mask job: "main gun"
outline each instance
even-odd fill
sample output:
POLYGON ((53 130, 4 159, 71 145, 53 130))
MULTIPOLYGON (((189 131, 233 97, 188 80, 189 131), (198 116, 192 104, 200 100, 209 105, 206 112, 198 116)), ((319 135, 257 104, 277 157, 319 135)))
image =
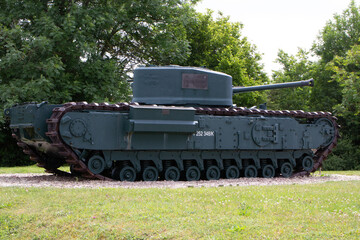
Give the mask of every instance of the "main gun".
POLYGON ((296 81, 297 82, 281 83, 265 85, 254 86, 246 87, 233 87, 233 94, 238 93, 248 92, 266 90, 273 89, 288 88, 293 87, 314 86, 314 80, 312 79, 308 79, 310 80, 296 81))

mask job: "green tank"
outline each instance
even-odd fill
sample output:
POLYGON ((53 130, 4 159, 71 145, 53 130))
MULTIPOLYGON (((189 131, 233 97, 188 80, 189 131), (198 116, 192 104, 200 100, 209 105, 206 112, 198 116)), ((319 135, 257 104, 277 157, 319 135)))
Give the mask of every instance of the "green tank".
POLYGON ((5 115, 9 118, 13 136, 26 154, 41 167, 45 168, 48 172, 61 173, 57 168, 64 164, 70 164, 71 173, 88 178, 128 181, 184 180, 191 181, 202 179, 215 180, 221 178, 258 177, 271 178, 277 176, 286 177, 306 175, 317 170, 336 145, 339 134, 336 118, 326 112, 276 111, 260 108, 249 108, 233 106, 232 95, 244 92, 289 87, 312 86, 314 80, 249 87, 232 87, 232 76, 202 68, 173 66, 165 67, 140 67, 134 70, 133 91, 133 99, 131 103, 119 103, 115 104, 76 102, 54 105, 44 102, 39 104, 31 103, 17 105, 5 110, 5 115))

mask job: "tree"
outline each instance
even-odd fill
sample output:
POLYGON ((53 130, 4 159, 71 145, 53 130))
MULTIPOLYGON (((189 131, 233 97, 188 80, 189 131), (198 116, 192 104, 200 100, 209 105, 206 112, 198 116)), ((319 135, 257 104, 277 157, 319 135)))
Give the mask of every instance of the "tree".
POLYGON ((322 109, 326 111, 330 111, 338 104, 342 101, 342 86, 336 81, 332 81, 332 77, 335 73, 327 65, 337 56, 344 57, 349 49, 350 50, 352 46, 359 43, 360 33, 360 8, 356 6, 355 1, 351 1, 349 7, 340 14, 334 15, 333 19, 327 22, 325 26, 321 31, 316 41, 313 46, 313 52, 321 59, 318 63, 318 71, 316 75, 317 79, 316 78, 317 83, 312 94, 311 99, 314 107, 318 110, 322 109))
POLYGON ((1 69, 0 73, 2 90, 9 89, 2 94, 0 101, 7 106, 15 102, 47 100, 57 102, 86 100, 88 101, 108 99, 114 101, 126 99, 128 94, 126 81, 128 68, 140 63, 161 64, 168 64, 173 61, 182 62, 187 58, 188 48, 186 37, 183 33, 183 20, 191 13, 190 2, 181 0, 153 1, 108 1, 104 0, 96 1, 28 1, 15 2, 10 0, 2 2, 0 10, 0 33, 1 43, 0 47, 1 69))
MULTIPOLYGON (((360 9, 353 0, 347 9, 341 14, 336 14, 332 20, 328 21, 320 33, 310 52, 306 53, 301 51, 295 56, 288 56, 280 51, 278 61, 283 65, 283 69, 274 73, 274 80, 277 82, 285 81, 284 76, 290 76, 296 79, 296 76, 307 76, 315 79, 315 85, 311 92, 310 97, 304 107, 312 111, 333 111, 335 106, 342 102, 343 93, 342 86, 339 81, 335 81, 333 77, 335 73, 329 65, 335 57, 344 57, 354 44, 358 44, 360 40, 360 9), (314 54, 320 59, 318 61, 312 62, 306 60, 314 54)), ((285 106, 289 108, 295 108, 290 101, 290 106, 285 106)), ((276 101, 280 104, 278 96, 276 101)), ((283 94, 283 97, 287 94, 283 94)))
POLYGON ((342 89, 342 102, 334 107, 337 111, 337 115, 342 118, 343 122, 343 131, 346 135, 351 136, 351 140, 357 145, 360 145, 360 138, 359 134, 353 134, 360 132, 360 46, 355 44, 347 53, 345 57, 335 57, 329 66, 336 73, 332 78, 341 85, 342 89))
POLYGON ((342 126, 341 131, 342 138, 333 154, 324 168, 332 169, 341 163, 344 169, 360 169, 360 153, 359 148, 360 142, 360 138, 357 134, 360 130, 359 105, 359 78, 358 76, 360 68, 359 60, 360 26, 360 7, 356 5, 352 0, 349 6, 341 15, 335 15, 333 20, 327 23, 314 46, 315 53, 321 57, 319 64, 322 70, 319 75, 321 75, 319 92, 316 92, 312 97, 316 105, 322 105, 315 101, 322 94, 320 99, 324 100, 323 105, 331 106, 339 119, 338 122, 342 126))
POLYGON ((273 77, 275 81, 286 81, 289 75, 293 77, 302 76, 307 76, 315 78, 315 85, 310 94, 310 99, 300 97, 299 101, 292 101, 296 96, 291 94, 291 90, 271 97, 274 102, 273 104, 282 108, 294 108, 303 101, 304 105, 304 109, 312 111, 331 111, 335 113, 338 118, 338 123, 343 127, 340 129, 342 137, 339 141, 337 148, 325 163, 325 169, 360 169, 360 150, 359 152, 360 139, 359 135, 360 129, 360 120, 359 116, 360 100, 360 81, 359 77, 360 65, 359 61, 360 57, 360 7, 356 6, 355 2, 352 0, 349 6, 342 14, 335 15, 333 19, 328 21, 315 42, 311 52, 304 55, 290 56, 281 52, 279 54, 279 60, 283 65, 283 69, 274 73, 273 77), (311 62, 306 59, 313 53, 319 57, 319 61, 311 62), (284 102, 289 103, 289 106, 284 106, 284 102))
MULTIPOLYGON (((185 64, 192 66, 205 66, 210 69, 226 73, 233 76, 233 86, 249 86, 262 84, 268 80, 266 75, 263 70, 263 66, 260 62, 261 58, 260 54, 256 52, 256 47, 250 43, 246 38, 241 35, 243 25, 237 22, 233 23, 229 21, 229 17, 224 17, 220 12, 218 17, 214 20, 213 12, 209 11, 205 14, 197 13, 192 21, 186 27, 187 38, 189 39, 191 52, 189 57, 185 64)), ((240 94, 234 95, 234 103, 243 106, 252 106, 261 103, 265 101, 265 94, 260 92, 251 92, 253 93, 240 94)))
POLYGON ((345 56, 348 50, 354 45, 360 42, 360 11, 359 13, 360 8, 356 6, 355 2, 356 1, 352 0, 349 6, 341 15, 339 14, 334 15, 333 19, 327 22, 327 23, 320 33, 313 47, 314 52, 320 57, 323 62, 327 63, 333 60, 335 56, 345 56))
POLYGON ((197 0, 126 0, 122 1, 108 0, 35 1, 27 0, 19 1, 5 0, 0 2, 0 110, 0 130, 1 152, 12 152, 4 149, 14 145, 5 144, 9 137, 8 129, 4 129, 3 109, 11 106, 15 103, 46 100, 52 103, 60 103, 70 101, 109 101, 113 102, 129 100, 128 72, 137 64, 169 64, 175 61, 179 63, 184 63, 189 54, 189 46, 184 26, 194 13, 193 4, 197 0))
MULTIPOLYGON (((281 50, 279 51, 278 56, 277 62, 281 64, 283 68, 281 70, 275 71, 272 76, 274 83, 281 83, 305 80, 313 77, 315 69, 314 68, 314 63, 309 60, 309 53, 302 49, 299 50, 295 57, 288 54, 281 50)), ((309 101, 309 97, 311 93, 312 89, 309 87, 299 87, 297 88, 288 88, 284 89, 274 90, 268 93, 270 101, 269 106, 272 109, 301 110, 309 111, 311 108, 311 104, 309 101)))
MULTIPOLYGON (((108 101, 113 102, 129 100, 130 89, 127 80, 132 76, 128 73, 136 66, 140 64, 166 65, 171 64, 198 66, 206 66, 214 70, 225 72, 233 76, 235 85, 250 85, 259 84, 267 80, 260 63, 260 55, 256 52, 256 48, 241 35, 242 24, 238 23, 231 23, 228 18, 221 15, 214 21, 211 11, 206 14, 196 13, 193 6, 198 0, 129 0, 119 1, 111 0, 33 1, 27 0, 19 1, 5 0, 0 3, 0 105, 2 109, 9 107, 15 103, 46 100, 52 103, 61 103, 71 101, 108 101)), ((8 156, 12 151, 9 145, 4 143, 9 141, 9 129, 5 128, 2 110, 0 116, 0 153, 5 151, 8 156)), ((262 101, 265 95, 257 92, 236 97, 236 102, 249 107, 262 101)))

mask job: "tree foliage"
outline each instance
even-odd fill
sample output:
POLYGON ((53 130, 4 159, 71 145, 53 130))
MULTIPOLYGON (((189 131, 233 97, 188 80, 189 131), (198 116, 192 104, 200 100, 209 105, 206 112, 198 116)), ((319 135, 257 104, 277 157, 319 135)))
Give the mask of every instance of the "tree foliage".
POLYGON ((358 146, 354 145, 353 140, 349 139, 347 135, 346 135, 342 137, 337 146, 329 157, 325 162, 324 160, 324 169, 329 170, 360 170, 360 149, 358 146))
MULTIPOLYGON (((304 50, 300 49, 296 56, 292 56, 288 54, 283 51, 279 51, 278 56, 277 62, 282 65, 283 69, 278 71, 274 71, 272 77, 274 82, 279 83, 298 81, 304 80, 312 78, 315 70, 313 63, 309 59, 308 53, 304 50)), ((300 87, 296 88, 288 88, 284 89, 274 90, 268 93, 270 102, 269 107, 272 109, 277 109, 298 110, 300 109, 308 111, 310 110, 309 96, 312 90, 310 87, 300 87)))
POLYGON ((129 67, 139 63, 167 64, 173 61, 182 62, 187 58, 188 46, 182 22, 191 13, 188 1, 175 0, 129 1, 31 1, 27 0, 18 2, 9 0, 1 2, 0 9, 0 58, 1 104, 7 106, 16 102, 49 100, 54 102, 77 101, 84 100, 88 101, 108 99, 112 101, 118 101, 127 98, 126 72, 129 67))
MULTIPOLYGON (((331 77, 336 73, 329 66, 336 56, 343 57, 352 46, 359 43, 360 33, 360 9, 353 0, 347 9, 341 14, 334 15, 333 19, 329 20, 321 31, 313 47, 311 52, 306 53, 302 50, 295 56, 290 56, 291 60, 284 64, 284 53, 280 51, 278 61, 284 66, 281 70, 275 72, 274 77, 275 82, 287 81, 285 76, 291 76, 295 71, 297 76, 308 76, 315 79, 315 86, 311 91, 309 100, 303 102, 303 109, 309 109, 313 111, 332 111, 335 106, 341 103, 343 95, 342 90, 342 85, 331 77), (309 59, 313 54, 320 60, 311 62, 303 60, 309 59)), ((277 104, 280 99, 278 97, 277 104)))
MULTIPOLYGON (((27 0, 19 1, 5 0, 0 2, 0 105, 2 109, 9 107, 16 103, 45 100, 55 104, 70 101, 106 101, 115 102, 129 99, 128 73, 138 64, 166 65, 173 64, 196 66, 206 66, 211 69, 228 73, 234 77, 234 84, 246 86, 258 84, 268 80, 259 62, 260 58, 254 45, 250 44, 241 34, 242 25, 238 23, 231 23, 228 18, 221 15, 215 20, 210 12, 204 14, 196 13, 193 6, 198 0, 85 0, 33 1, 27 0)), ((14 152, 19 153, 18 149, 14 150, 14 144, 8 144, 10 140, 9 129, 5 128, 2 110, 0 116, 0 155, 11 157, 12 161, 18 157, 10 155, 14 152)), ((253 93, 237 97, 236 102, 248 106, 263 102, 264 94, 253 93)), ((0 163, 8 161, 1 159, 0 163)))
POLYGON ((335 14, 333 19, 329 20, 325 26, 321 31, 314 45, 313 49, 316 54, 321 57, 321 61, 327 63, 333 60, 335 56, 345 56, 348 50, 355 44, 359 43, 360 35, 360 14, 359 7, 356 5, 354 0, 352 0, 348 8, 341 14, 335 14))
POLYGON ((4 125, 3 109, 11 106, 15 103, 34 101, 40 102, 45 100, 55 104, 70 101, 114 101, 129 100, 128 71, 137 64, 169 64, 173 61, 181 63, 185 61, 189 54, 189 47, 185 32, 185 25, 194 12, 192 4, 197 0, 126 0, 122 1, 108 0, 81 0, 37 1, 25 0, 21 1, 5 0, 0 2, 0 110, 0 127, 1 155, 9 157, 14 145, 8 144, 10 134, 4 125))
POLYGON ((311 100, 315 109, 319 110, 322 109, 326 111, 330 111, 342 101, 343 94, 342 91, 342 85, 337 81, 333 81, 332 76, 335 74, 332 69, 328 67, 328 64, 332 62, 335 57, 344 57, 349 49, 350 50, 352 46, 359 43, 360 39, 360 7, 356 6, 355 1, 351 1, 349 7, 340 14, 334 15, 333 19, 329 20, 321 31, 314 45, 312 51, 321 59, 316 63, 317 65, 318 71, 316 75, 316 79, 317 83, 312 95, 311 100))
POLYGON ((280 51, 279 56, 279 61, 284 66, 281 70, 274 73, 274 80, 277 82, 287 81, 290 76, 313 77, 315 80, 315 87, 309 92, 308 99, 299 96, 299 101, 291 100, 292 97, 296 98, 297 93, 291 96, 291 90, 284 90, 285 93, 269 97, 274 101, 275 106, 284 107, 291 109, 295 107, 313 111, 331 111, 335 113, 341 126, 341 134, 343 137, 339 142, 338 146, 325 165, 327 169, 360 169, 360 151, 359 153, 360 139, 359 135, 360 129, 360 120, 359 116, 360 104, 360 81, 359 77, 360 67, 360 9, 353 0, 347 9, 341 14, 337 14, 329 21, 326 24, 315 42, 311 52, 304 55, 300 51, 298 55, 294 56, 289 56, 280 51), (306 60, 312 53, 320 60, 311 62, 306 60), (289 105, 283 103, 285 100, 289 105))
MULTIPOLYGON (((246 37, 242 36, 241 32, 243 25, 239 23, 234 23, 229 21, 229 17, 224 17, 220 12, 218 17, 214 20, 213 12, 209 11, 204 14, 198 13, 190 24, 187 25, 187 36, 190 42, 190 46, 191 52, 189 57, 185 64, 192 66, 205 66, 210 69, 226 73, 233 77, 233 85, 238 86, 249 86, 262 84, 268 80, 266 74, 264 73, 262 64, 260 64, 261 56, 256 50, 256 47, 249 42, 246 37)), ((244 106, 252 106, 261 103, 265 101, 265 95, 259 91, 245 94, 238 94, 234 96, 234 103, 244 106)))
POLYGON ((343 131, 346 135, 351 136, 351 140, 357 145, 360 145, 360 138, 359 134, 353 134, 356 133, 360 133, 360 45, 354 45, 351 50, 348 51, 345 57, 336 57, 329 65, 334 72, 333 79, 337 81, 342 87, 342 96, 343 94, 342 102, 334 107, 337 112, 338 116, 343 119, 343 131))

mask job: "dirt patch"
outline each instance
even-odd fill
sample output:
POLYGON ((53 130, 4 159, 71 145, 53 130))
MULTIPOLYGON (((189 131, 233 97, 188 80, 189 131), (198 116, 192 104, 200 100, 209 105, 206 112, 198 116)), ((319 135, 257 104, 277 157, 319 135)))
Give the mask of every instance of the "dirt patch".
POLYGON ((360 180, 360 176, 331 175, 327 176, 315 176, 291 178, 275 178, 271 179, 255 178, 223 179, 215 181, 196 181, 190 182, 180 181, 176 182, 168 181, 144 182, 143 181, 135 182, 106 181, 96 180, 90 180, 73 177, 66 177, 49 174, 0 174, 0 187, 45 187, 68 188, 146 188, 174 188, 197 187, 212 187, 235 186, 249 186, 254 185, 258 186, 271 185, 280 185, 303 184, 319 183, 331 181, 343 181, 360 180))

